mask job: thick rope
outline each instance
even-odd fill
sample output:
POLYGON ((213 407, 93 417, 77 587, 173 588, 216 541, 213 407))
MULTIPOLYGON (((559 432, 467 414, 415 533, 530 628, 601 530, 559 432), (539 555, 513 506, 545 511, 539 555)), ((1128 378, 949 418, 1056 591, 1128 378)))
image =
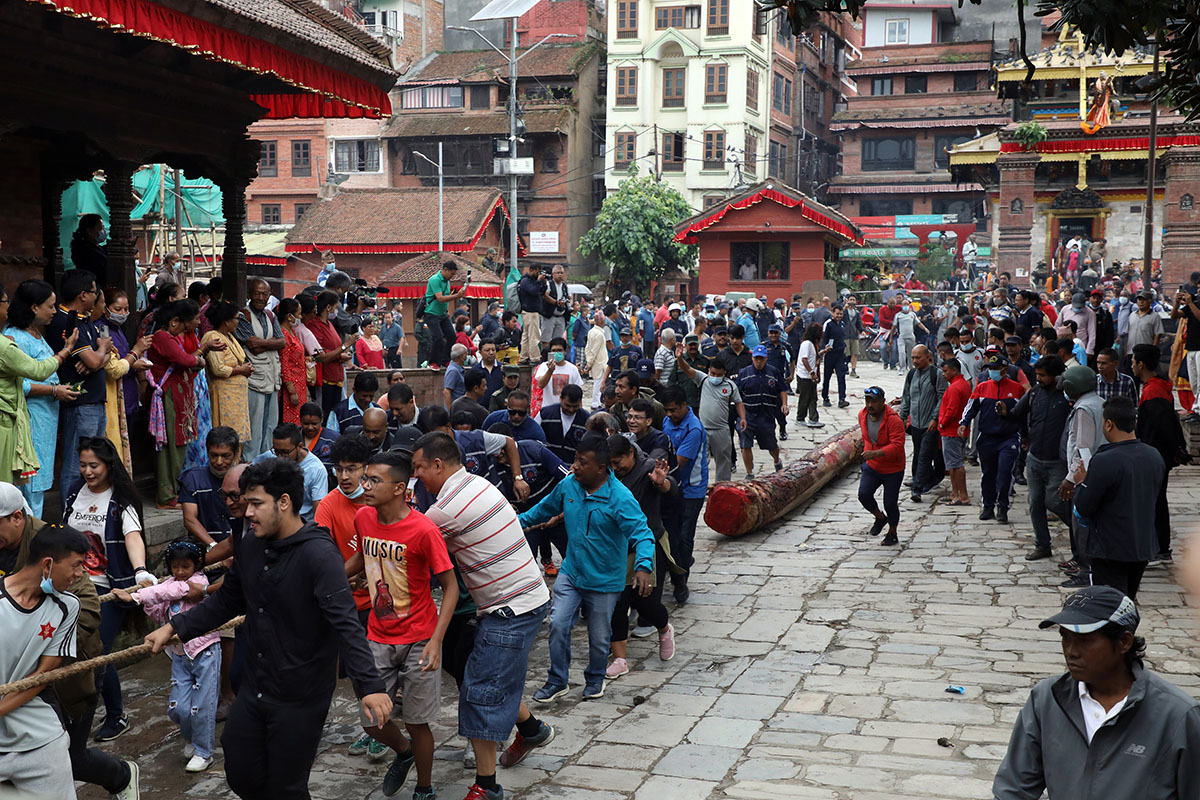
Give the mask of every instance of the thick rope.
MULTIPOLYGON (((205 566, 202 571, 207 573, 228 569, 221 563, 205 566)), ((120 599, 110 592, 103 595, 100 595, 98 599, 100 603, 112 602, 120 599)), ((129 591, 135 591, 137 587, 132 587, 129 591)), ((166 578, 159 578, 160 582, 166 578)))
MULTIPOLYGON (((152 654, 151 645, 143 643, 129 648, 65 666, 6 684, 0 685, 0 696, 45 685, 106 666, 141 660, 152 654)), ((244 621, 245 616, 237 616, 215 630, 225 630, 235 628, 244 621)), ((168 645, 181 643, 177 636, 169 640, 168 645)))

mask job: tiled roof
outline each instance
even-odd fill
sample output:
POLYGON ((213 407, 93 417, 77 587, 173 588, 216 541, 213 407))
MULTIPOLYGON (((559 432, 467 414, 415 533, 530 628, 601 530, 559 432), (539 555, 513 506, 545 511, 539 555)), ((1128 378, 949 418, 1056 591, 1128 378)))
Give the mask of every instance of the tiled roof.
MULTIPOLYGON (((482 114, 450 113, 407 113, 394 115, 386 127, 383 136, 425 138, 476 135, 507 135, 509 131, 508 113, 491 112, 482 114)), ((564 107, 558 109, 526 112, 523 118, 528 133, 555 133, 567 118, 570 109, 564 107)))
MULTIPOLYGON (((438 190, 434 188, 342 190, 329 199, 319 201, 308 208, 287 237, 288 244, 347 245, 414 245, 436 243, 438 239, 438 190)), ((446 188, 444 200, 444 240, 447 245, 470 243, 488 218, 501 193, 496 188, 446 188)))
POLYGON ((382 274, 378 279, 378 284, 425 284, 432 275, 447 261, 453 261, 459 266, 459 276, 465 276, 465 269, 472 269, 471 285, 483 284, 499 286, 504 283, 497 275, 458 254, 443 252, 432 252, 416 256, 404 261, 382 274))
MULTIPOLYGON (((349 20, 329 10, 314 0, 203 0, 202 5, 207 5, 222 13, 231 13, 263 26, 270 27, 378 72, 385 72, 392 81, 396 75, 391 68, 388 48, 349 20)), ((322 55, 303 52, 298 48, 288 48, 320 61, 322 55)), ((253 33, 252 29, 244 32, 253 33)))
POLYGON ((850 108, 835 113, 832 119, 832 123, 894 121, 909 120, 963 119, 965 124, 975 121, 979 118, 1003 117, 1008 119, 1011 111, 1011 102, 1002 100, 968 104, 932 104, 938 97, 933 96, 929 105, 910 107, 857 108, 853 102, 850 108))
MULTIPOLYGON (((419 65, 404 76, 403 84, 441 81, 488 82, 508 78, 508 61, 493 49, 439 53, 423 65, 419 65)), ((579 68, 596 49, 590 42, 560 45, 546 45, 539 47, 520 59, 517 78, 533 76, 541 77, 577 75, 579 68)), ((518 49, 518 58, 526 51, 518 49)))

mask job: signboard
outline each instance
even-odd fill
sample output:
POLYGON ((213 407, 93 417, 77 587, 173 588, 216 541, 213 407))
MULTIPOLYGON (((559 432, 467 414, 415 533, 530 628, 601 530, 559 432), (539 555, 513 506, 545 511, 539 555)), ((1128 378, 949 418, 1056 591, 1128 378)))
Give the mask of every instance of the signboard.
POLYGON ((532 175, 534 172, 534 160, 531 156, 522 158, 513 158, 509 159, 499 158, 494 159, 494 175, 532 175))
MULTIPOLYGON (((847 260, 888 258, 901 259, 913 259, 919 255, 919 248, 907 246, 888 247, 884 246, 877 246, 873 247, 861 247, 843 248, 839 250, 839 258, 847 260)), ((987 246, 979 246, 978 251, 978 258, 990 256, 991 248, 987 246)))
POLYGON ((559 252, 559 233, 556 231, 531 231, 529 234, 529 253, 534 254, 551 254, 559 252))
POLYGON ((909 239, 916 238, 907 227, 913 225, 944 224, 958 224, 957 214, 924 214, 922 215, 905 215, 862 217, 853 217, 852 221, 871 239, 909 239))

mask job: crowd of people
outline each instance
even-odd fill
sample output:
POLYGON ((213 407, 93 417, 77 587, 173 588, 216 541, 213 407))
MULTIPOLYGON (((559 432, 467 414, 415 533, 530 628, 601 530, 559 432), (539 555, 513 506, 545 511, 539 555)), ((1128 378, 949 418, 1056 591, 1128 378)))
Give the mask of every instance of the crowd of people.
MULTIPOLYGON (((433 724, 439 717, 443 672, 456 682, 465 768, 475 770, 467 800, 503 798, 498 774, 555 737, 555 728, 526 705, 527 655, 547 619, 551 667, 529 701, 546 708, 570 692, 571 630, 582 619, 588 632, 581 698, 594 699, 629 671, 628 636, 655 636, 663 662, 676 653, 666 584, 677 607, 689 602, 696 530, 711 481, 731 480, 740 454, 746 480, 755 477, 758 450, 778 472, 793 398, 799 425, 822 427, 818 405, 848 407, 846 376, 855 377, 867 324, 853 294, 820 301, 700 298, 651 304, 632 294, 596 307, 567 293, 564 267, 528 268, 507 299, 472 321, 454 261, 431 276, 418 309, 419 361, 442 368, 442 393, 419 402, 401 369, 405 346, 399 310, 373 310, 346 275, 327 265, 315 285, 282 300, 254 279, 244 308, 223 300, 220 282, 155 285, 142 320, 132 325, 129 298, 82 270, 65 272, 59 288, 28 280, 0 299, 7 337, 0 337, 0 448, 14 466, 0 492, 0 590, 27 613, 0 615, 0 649, 0 680, 18 679, 108 651, 137 607, 162 624, 146 640, 173 660, 169 715, 180 727, 189 773, 211 765, 219 720, 228 783, 242 797, 304 797, 338 674, 348 677, 361 704, 362 735, 347 747, 351 755, 391 759, 381 790, 393 797, 415 773, 414 800, 432 799, 433 724), (164 580, 148 571, 142 503, 132 479, 129 419, 145 420, 157 448, 157 504, 181 510, 184 534, 166 549, 164 580), (45 526, 44 496, 54 486, 62 492, 62 520, 45 526)), ((893 333, 905 389, 892 403, 879 386, 863 390, 860 498, 885 546, 900 543, 899 499, 907 469, 914 503, 949 478, 951 505, 971 503, 964 463, 981 466, 981 519, 1005 524, 1016 484, 1028 485, 1035 560, 1051 557, 1048 513, 1071 529, 1067 586, 1108 585, 1135 599, 1146 562, 1171 556, 1166 474, 1186 459, 1171 384, 1160 376, 1159 336, 1140 309, 1120 341, 1103 292, 1055 307, 1036 294, 995 286, 986 303, 972 294, 938 308, 927 326, 900 295, 874 313, 893 333)), ((29 690, 0 698, 0 779, 51 797, 74 797, 73 780, 95 783, 124 800, 138 797, 138 765, 88 745, 114 740, 129 729, 118 673, 111 665, 64 699, 29 690)), ((1175 303, 1185 325, 1194 313, 1199 272, 1175 303)))

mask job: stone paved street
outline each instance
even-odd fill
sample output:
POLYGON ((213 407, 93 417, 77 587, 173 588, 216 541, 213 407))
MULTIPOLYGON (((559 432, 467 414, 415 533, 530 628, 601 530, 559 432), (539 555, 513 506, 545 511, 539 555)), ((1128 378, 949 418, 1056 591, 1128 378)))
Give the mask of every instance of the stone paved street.
MULTIPOLYGON (((986 798, 1015 716, 1035 681, 1064 670, 1057 634, 1036 627, 1065 597, 1056 563, 1068 555, 1064 528, 1054 527, 1056 559, 1030 563, 1021 559, 1032 542, 1021 486, 1008 525, 977 521, 978 509, 941 505, 942 489, 915 505, 902 495, 901 547, 884 548, 871 538, 856 499, 857 475, 853 469, 771 530, 732 540, 701 527, 691 603, 671 612, 678 639, 675 659, 662 663, 654 639, 629 641, 631 673, 610 684, 602 700, 582 703, 580 666, 586 640, 577 629, 571 693, 556 705, 533 709, 557 728, 557 738, 517 768, 498 772, 507 796, 533 800, 702 800, 706 798, 899 800, 903 798, 986 798), (946 693, 949 684, 965 687, 962 695, 946 693)), ((135 729, 113 747, 141 760, 144 797, 229 797, 218 760, 204 777, 184 777, 181 745, 165 715, 168 663, 160 658, 126 671, 126 692, 135 729)), ((1191 693, 1200 681, 1193 615, 1169 567, 1151 566, 1139 597, 1150 666, 1191 693)), ((314 798, 375 798, 386 766, 345 755, 345 745, 357 736, 356 712, 345 686, 341 687, 311 780, 314 798)), ((814 433, 792 422, 787 451, 794 455, 855 421, 864 387, 877 382, 898 395, 902 376, 865 363, 851 382, 851 409, 821 409, 827 427, 814 433)), ((434 776, 439 798, 460 800, 474 776, 461 766, 463 741, 454 732, 455 697, 448 679, 434 776)), ((1170 493, 1177 531, 1186 531, 1197 519, 1199 469, 1183 468, 1172 476, 1170 493)), ((528 692, 544 681, 547 653, 544 636, 534 649, 528 692)), ((968 470, 972 498, 978 498, 978 468, 968 470)), ((101 797, 92 786, 81 797, 101 797)))

